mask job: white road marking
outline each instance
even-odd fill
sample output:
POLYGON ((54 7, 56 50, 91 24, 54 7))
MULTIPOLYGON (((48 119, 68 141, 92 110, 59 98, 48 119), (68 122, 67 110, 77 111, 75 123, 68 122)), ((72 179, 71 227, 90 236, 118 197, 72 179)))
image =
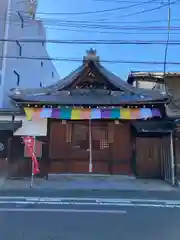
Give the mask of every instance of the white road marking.
POLYGON ((118 210, 92 210, 86 209, 88 210, 74 209, 45 209, 47 208, 41 209, 34 209, 18 208, 0 208, 0 212, 56 212, 73 213, 90 213, 107 214, 126 214, 127 212, 128 211, 118 210))
POLYGON ((42 202, 24 201, 0 201, 0 205, 3 204, 8 204, 25 205, 62 205, 69 205, 86 206, 104 206, 129 207, 148 207, 165 208, 180 208, 180 205, 174 204, 160 204, 138 203, 139 202, 135 203, 131 202, 131 203, 120 202, 120 203, 100 203, 82 202, 50 202, 46 201, 42 202))
POLYGON ((167 200, 161 199, 163 200, 149 199, 140 199, 134 198, 130 199, 118 198, 72 198, 64 197, 60 198, 54 197, 55 198, 43 197, 32 197, 14 196, 0 196, 0 203, 1 201, 2 200, 6 200, 6 202, 12 202, 11 200, 19 201, 34 202, 40 202, 44 203, 49 202, 73 202, 73 203, 78 202, 88 202, 89 205, 91 201, 91 204, 103 204, 107 203, 107 204, 111 203, 113 204, 124 203, 128 204, 127 203, 131 204, 132 203, 138 203, 155 204, 161 204, 180 205, 180 200, 167 200))

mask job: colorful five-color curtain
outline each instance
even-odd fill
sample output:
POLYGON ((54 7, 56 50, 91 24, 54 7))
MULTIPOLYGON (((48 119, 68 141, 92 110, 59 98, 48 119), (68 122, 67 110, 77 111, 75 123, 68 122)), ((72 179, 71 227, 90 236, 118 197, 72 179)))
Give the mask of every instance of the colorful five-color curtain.
POLYGON ((126 120, 141 119, 146 119, 150 118, 157 117, 161 118, 162 116, 158 108, 149 108, 143 107, 145 108, 73 108, 69 107, 67 108, 24 108, 25 113, 28 120, 35 120, 43 118, 51 118, 65 120, 75 120, 102 119, 122 119, 126 120))

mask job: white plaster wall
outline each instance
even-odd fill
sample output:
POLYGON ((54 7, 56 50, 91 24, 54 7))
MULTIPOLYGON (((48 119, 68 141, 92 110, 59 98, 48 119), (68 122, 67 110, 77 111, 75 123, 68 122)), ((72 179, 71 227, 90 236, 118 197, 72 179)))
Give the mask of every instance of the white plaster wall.
MULTIPOLYGON (((41 59, 37 60, 31 59, 32 60, 17 59, 6 59, 6 64, 5 79, 0 78, 2 80, 0 85, 1 91, 3 94, 3 98, 0 103, 0 107, 6 108, 6 104, 5 104, 8 99, 8 93, 10 89, 17 87, 17 75, 13 72, 16 71, 19 75, 19 88, 40 88, 40 81, 43 87, 59 80, 59 76, 54 65, 52 61, 44 61, 40 58, 49 58, 49 56, 46 48, 46 44, 38 43, 23 43, 19 42, 21 46, 22 52, 22 57, 36 57, 41 59)), ((35 39, 46 40, 46 34, 45 29, 42 22, 36 19, 32 19, 28 13, 30 8, 29 1, 31 0, 10 0, 12 1, 10 18, 9 33, 8 39, 35 39), (18 15, 17 11, 19 11, 22 13, 24 21, 24 26, 22 29, 20 17, 18 15)), ((7 7, 8 0, 0 0, 0 18, 5 19, 2 21, 0 21, 0 38, 4 38, 5 30, 5 25, 6 23, 5 18, 7 7)), ((21 57, 19 54, 19 45, 15 42, 7 42, 7 56, 12 57, 21 57)), ((3 48, 4 46, 4 42, 0 42, 0 55, 2 55, 3 48)), ((0 72, 2 72, 2 63, 3 59, 1 57, 0 62, 0 72)))
POLYGON ((134 81, 133 86, 138 88, 151 89, 149 90, 153 89, 156 90, 165 91, 165 85, 163 84, 161 84, 153 82, 142 80, 143 81, 139 80, 138 79, 137 83, 135 82, 134 81))
POLYGON ((20 128, 15 132, 14 133, 15 136, 47 136, 47 119, 41 119, 34 121, 28 121, 25 116, 16 116, 15 119, 17 121, 22 120, 23 123, 21 128, 20 128))

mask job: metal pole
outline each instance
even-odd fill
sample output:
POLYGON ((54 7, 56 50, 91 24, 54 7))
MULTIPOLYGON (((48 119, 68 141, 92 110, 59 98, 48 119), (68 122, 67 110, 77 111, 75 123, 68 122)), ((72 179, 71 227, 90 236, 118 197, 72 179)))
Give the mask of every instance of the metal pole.
POLYGON ((89 120, 89 172, 92 173, 92 167, 93 169, 92 164, 92 127, 91 123, 92 125, 91 120, 89 120))
MULTIPOLYGON (((33 186, 34 180, 34 164, 32 159, 32 168, 31 179, 30 188, 34 187, 33 186)), ((34 136, 34 143, 33 150, 33 154, 35 151, 35 142, 36 140, 34 136)))
POLYGON ((170 152, 171 164, 171 168, 172 182, 173 187, 175 184, 175 170, 174 155, 174 151, 173 138, 173 134, 171 131, 170 136, 170 152))

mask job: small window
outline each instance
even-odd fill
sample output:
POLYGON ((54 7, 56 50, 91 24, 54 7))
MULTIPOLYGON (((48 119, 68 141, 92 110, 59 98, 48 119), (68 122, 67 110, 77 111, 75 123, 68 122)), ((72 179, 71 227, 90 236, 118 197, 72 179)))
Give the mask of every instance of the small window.
POLYGON ((21 56, 22 56, 22 48, 21 44, 17 41, 16 42, 18 49, 18 55, 21 56))
POLYGON ((89 149, 89 143, 88 132, 89 130, 87 125, 85 124, 73 124, 72 129, 72 146, 74 149, 85 150, 89 149))
POLYGON ((40 86, 42 89, 42 81, 40 81, 40 86))
POLYGON ((54 72, 52 72, 52 78, 54 78, 54 72))
POLYGON ((14 74, 16 75, 16 86, 18 87, 20 84, 20 77, 19 73, 14 70, 14 74))
POLYGON ((41 61, 41 67, 45 66, 44 65, 43 61, 41 61))

